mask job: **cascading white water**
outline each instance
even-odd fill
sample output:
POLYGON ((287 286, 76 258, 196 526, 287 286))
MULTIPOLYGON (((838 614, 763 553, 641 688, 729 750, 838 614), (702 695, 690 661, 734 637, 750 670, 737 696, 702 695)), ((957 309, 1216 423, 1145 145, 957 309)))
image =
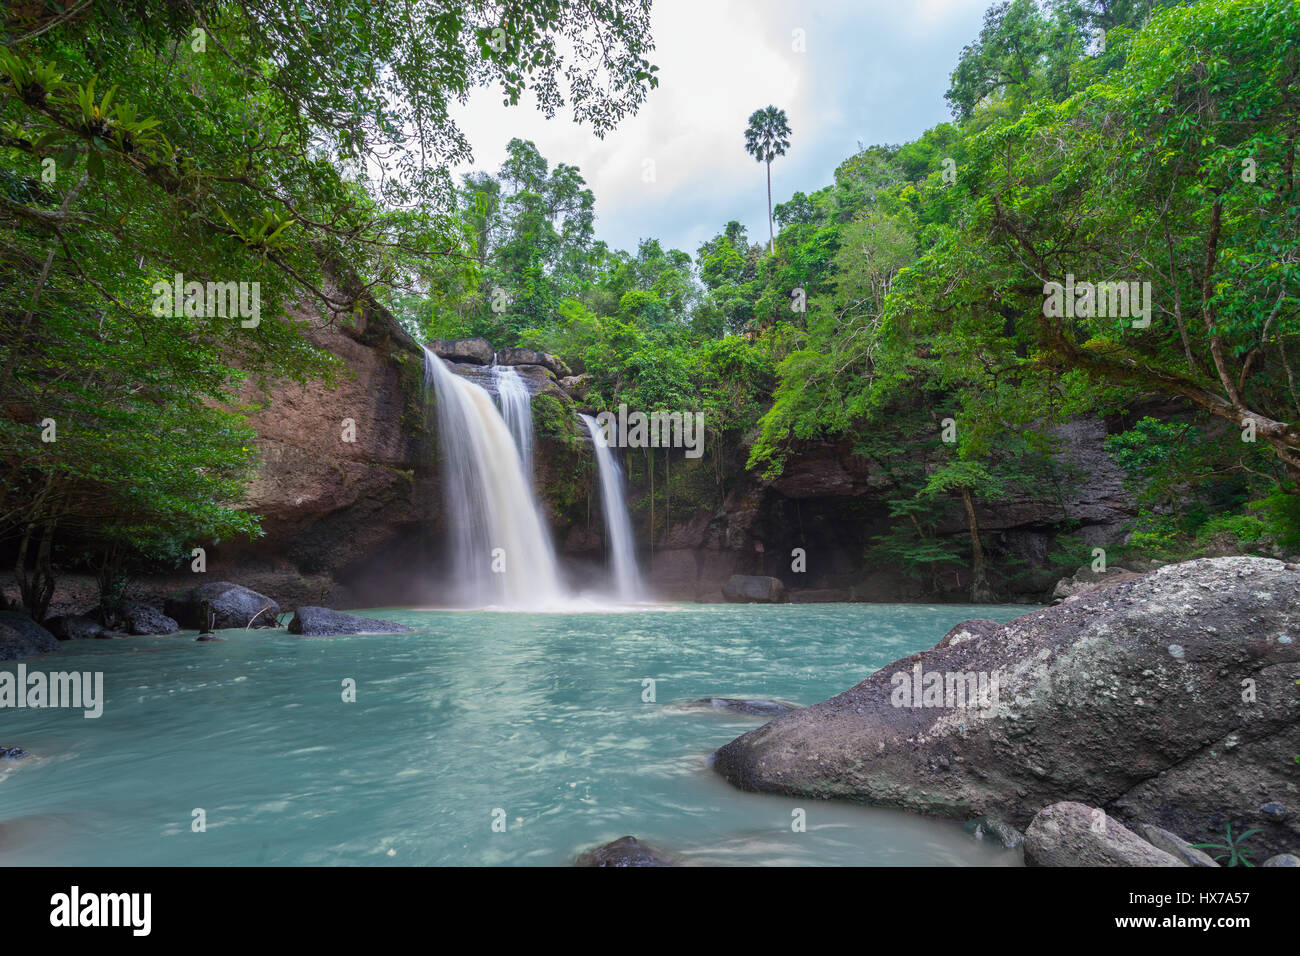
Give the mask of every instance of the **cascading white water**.
POLYGON ((581 415, 595 447, 600 479, 602 504, 606 530, 609 538, 616 593, 619 600, 634 601, 641 599, 643 591, 635 556, 633 535, 622 483, 622 472, 606 440, 604 430, 593 417, 581 415))
POLYGON ((558 606, 564 599, 555 553, 515 442, 488 391, 450 371, 438 356, 425 347, 425 388, 432 386, 436 396, 439 433, 443 451, 446 494, 453 545, 450 564, 457 571, 462 591, 458 600, 477 606, 493 605, 537 609, 558 606))
POLYGON ((502 415, 519 451, 525 476, 531 482, 533 471, 533 422, 531 410, 531 397, 524 381, 513 366, 497 366, 492 369, 501 405, 502 415))

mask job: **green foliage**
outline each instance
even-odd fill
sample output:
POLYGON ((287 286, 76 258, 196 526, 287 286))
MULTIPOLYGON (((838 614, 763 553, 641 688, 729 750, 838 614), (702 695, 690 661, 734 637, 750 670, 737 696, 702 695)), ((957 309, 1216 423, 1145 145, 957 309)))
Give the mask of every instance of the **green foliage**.
POLYGON ((1255 852, 1242 849, 1242 845, 1248 838, 1262 831, 1257 828, 1250 829, 1240 832, 1235 838, 1232 832, 1232 823, 1227 823, 1224 843, 1203 843, 1194 845, 1197 849, 1216 850, 1223 852, 1212 855, 1216 861, 1227 861, 1226 865, 1230 867, 1238 866, 1253 867, 1251 859, 1255 852))
MULTIPOLYGON (((636 0, 591 5, 565 0, 543 5, 413 2, 399 18, 379 16, 365 0, 257 0, 240 4, 135 0, 129 4, 80 4, 72 17, 50 3, 0 33, 0 286, 12 292, 0 304, 0 539, 18 541, 24 596, 36 616, 61 540, 102 549, 121 567, 133 561, 174 563, 196 543, 258 533, 257 519, 240 505, 258 459, 247 419, 261 388, 274 381, 330 377, 335 362, 315 349, 307 334, 313 324, 342 322, 388 301, 413 330, 434 317, 447 326, 471 324, 456 302, 479 275, 475 227, 486 202, 464 211, 451 202, 451 166, 468 158, 468 144, 451 117, 452 104, 479 86, 495 86, 511 101, 530 91, 548 115, 564 104, 600 135, 637 107, 657 80, 645 56, 650 48, 647 5, 636 0), (259 315, 213 313, 193 299, 161 310, 154 283, 167 289, 178 274, 187 282, 235 283, 258 289, 259 315), (411 295, 433 290, 417 321, 411 295), (505 42, 490 43, 499 23, 505 42)), ((521 298, 522 323, 549 310, 550 300, 535 259, 519 266, 536 288, 521 298)), ((558 169, 570 221, 582 219, 580 180, 558 169)), ((526 195, 517 200, 531 223, 541 215, 526 195)))

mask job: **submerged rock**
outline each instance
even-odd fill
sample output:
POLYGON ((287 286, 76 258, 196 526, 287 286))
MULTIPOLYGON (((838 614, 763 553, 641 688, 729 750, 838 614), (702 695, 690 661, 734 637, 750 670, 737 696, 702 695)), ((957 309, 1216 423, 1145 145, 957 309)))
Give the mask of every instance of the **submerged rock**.
POLYGON ((0 660, 14 660, 58 650, 59 642, 55 636, 21 611, 0 611, 0 660))
POLYGON ((276 627, 280 608, 276 601, 263 594, 230 582, 218 581, 179 590, 168 596, 164 604, 164 611, 183 627, 199 629, 268 628, 276 627))
POLYGON ((326 608, 306 606, 297 609, 288 627, 290 633, 306 636, 337 636, 361 634, 408 633, 413 629, 387 620, 366 618, 335 611, 326 608))
POLYGON ((1026 866, 1093 867, 1125 866, 1150 867, 1179 867, 1189 865, 1182 860, 1150 844, 1099 809, 1074 802, 1060 802, 1044 808, 1034 818, 1026 832, 1024 844, 1026 866))
POLYGON ((683 706, 698 709, 725 710, 755 716, 772 717, 799 709, 799 705, 779 700, 761 699, 746 699, 709 697, 692 701, 683 706))
POLYGON ((720 774, 743 789, 858 801, 945 816, 996 816, 1023 829, 1042 807, 1072 798, 1182 834, 1221 832, 1225 818, 1259 830, 1251 844, 1262 853, 1282 853, 1300 844, 1295 815, 1261 813, 1261 796, 1289 794, 1300 705, 1294 682, 1300 678, 1300 568, 1263 558, 1238 557, 1187 561, 1018 618, 973 639, 952 640, 889 665, 835 698, 782 716, 720 748, 712 764, 720 774), (977 690, 982 677, 986 694, 967 705, 957 690, 977 690), (917 683, 932 687, 932 677, 940 692, 910 700, 917 683))
POLYGON ((609 843, 584 852, 577 859, 575 865, 581 867, 666 867, 676 865, 668 856, 650 845, 641 842, 632 836, 626 836, 609 843))
POLYGON ((786 600, 785 588, 782 582, 774 577, 746 575, 732 575, 723 586, 723 595, 726 601, 734 603, 780 603, 786 600))
POLYGON ((851 601, 853 596, 850 589, 821 588, 811 589, 793 589, 788 592, 789 603, 803 604, 822 603, 846 603, 851 601))
POLYGON ((18 747, 8 747, 0 746, 0 760, 16 760, 24 758, 28 755, 26 751, 18 747))
POLYGON ((87 616, 81 615, 68 615, 49 618, 43 624, 59 641, 72 640, 95 639, 102 633, 103 627, 99 622, 87 616))

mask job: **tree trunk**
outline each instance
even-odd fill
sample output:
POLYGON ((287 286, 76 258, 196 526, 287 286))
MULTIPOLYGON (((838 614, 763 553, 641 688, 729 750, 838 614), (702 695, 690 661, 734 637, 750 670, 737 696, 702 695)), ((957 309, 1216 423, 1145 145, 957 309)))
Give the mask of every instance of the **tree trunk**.
POLYGON ((769 246, 769 254, 774 254, 774 232, 772 214, 770 167, 771 159, 766 162, 767 170, 767 193, 770 241, 769 246))
POLYGON ((972 603, 993 603, 996 599, 988 583, 984 552, 981 543, 976 515, 970 490, 962 488, 962 496, 967 516, 972 548, 972 566, 971 597, 972 603))
POLYGON ((24 533, 15 566, 15 573, 23 605, 32 619, 39 624, 43 621, 54 592, 55 580, 51 559, 51 550, 57 519, 51 519, 43 524, 33 567, 29 571, 27 559, 31 540, 37 524, 29 524, 24 533))

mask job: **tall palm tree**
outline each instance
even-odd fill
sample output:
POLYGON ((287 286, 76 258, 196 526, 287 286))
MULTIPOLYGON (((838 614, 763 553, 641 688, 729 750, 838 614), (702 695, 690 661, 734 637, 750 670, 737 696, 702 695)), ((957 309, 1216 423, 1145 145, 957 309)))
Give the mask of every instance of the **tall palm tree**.
POLYGON ((774 252, 774 232, 772 222, 771 182, 770 165, 775 157, 784 155, 790 144, 788 137, 791 133, 785 112, 772 105, 751 114, 745 134, 746 151, 759 161, 767 163, 768 216, 769 220, 770 252, 774 252))

